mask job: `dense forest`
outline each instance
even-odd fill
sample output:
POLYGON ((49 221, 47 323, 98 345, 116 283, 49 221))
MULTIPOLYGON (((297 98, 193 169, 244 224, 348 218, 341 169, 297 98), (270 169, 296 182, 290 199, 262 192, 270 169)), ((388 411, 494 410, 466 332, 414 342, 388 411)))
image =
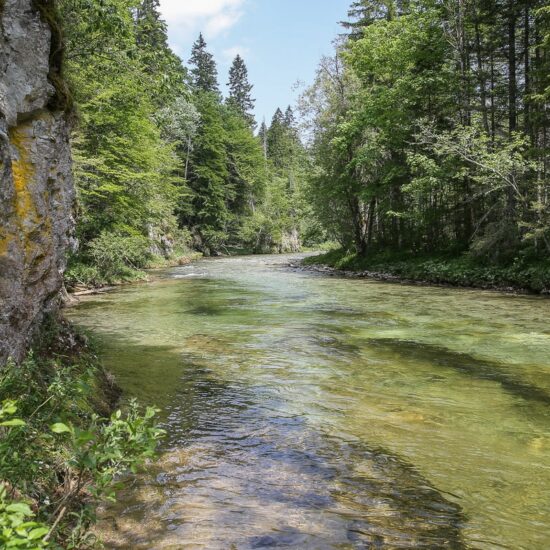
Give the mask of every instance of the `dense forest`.
POLYGON ((364 1, 353 2, 344 26, 349 32, 337 43, 334 55, 321 61, 314 85, 302 97, 302 109, 308 117, 310 142, 315 174, 309 181, 309 194, 316 213, 331 236, 363 257, 381 250, 413 254, 466 254, 471 261, 486 265, 521 265, 547 257, 550 252, 549 142, 550 56, 550 12, 545 2, 499 1, 364 1))
POLYGON ((202 35, 195 42, 186 65, 168 48, 166 25, 159 15, 158 0, 111 0, 104 2, 61 0, 58 5, 65 25, 66 71, 77 112, 73 143, 79 199, 78 252, 73 256, 67 278, 72 285, 139 277, 142 268, 173 262, 193 249, 205 254, 297 251, 303 246, 332 241, 361 258, 387 253, 460 256, 477 265, 513 265, 518 269, 545 258, 550 251, 550 219, 548 170, 550 73, 548 50, 550 13, 544 2, 452 1, 354 1, 333 55, 322 59, 314 83, 300 96, 298 122, 292 108, 276 111, 269 125, 255 122, 253 89, 244 60, 237 55, 227 76, 229 95, 223 99, 215 61, 202 35))
POLYGON ((166 26, 159 14, 159 0, 111 0, 104 2, 61 0, 58 4, 64 26, 66 57, 65 75, 71 90, 76 116, 72 142, 76 181, 79 193, 78 252, 72 257, 67 277, 70 284, 90 284, 139 277, 141 268, 171 263, 194 249, 208 255, 235 251, 266 252, 299 251, 301 244, 300 236, 316 229, 308 219, 303 183, 309 172, 306 152, 301 143, 291 107, 276 112, 270 125, 255 131, 253 87, 249 82, 245 61, 237 54, 228 75, 228 96, 223 99, 215 61, 201 33, 193 45, 187 66, 168 48, 166 26))

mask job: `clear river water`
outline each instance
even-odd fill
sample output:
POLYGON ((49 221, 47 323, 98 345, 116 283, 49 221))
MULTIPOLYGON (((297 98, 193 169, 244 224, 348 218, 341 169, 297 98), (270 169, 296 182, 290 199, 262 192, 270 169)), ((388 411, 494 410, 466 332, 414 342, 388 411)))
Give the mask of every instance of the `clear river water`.
POLYGON ((108 294, 86 298, 68 316, 99 340, 103 360, 127 393, 162 409, 161 418, 167 433, 158 462, 127 481, 119 502, 102 511, 101 530, 108 549, 239 549, 266 548, 330 549, 411 548, 550 549, 550 299, 480 291, 406 285, 328 276, 287 268, 291 255, 210 259, 161 272, 153 283, 124 287, 108 294))

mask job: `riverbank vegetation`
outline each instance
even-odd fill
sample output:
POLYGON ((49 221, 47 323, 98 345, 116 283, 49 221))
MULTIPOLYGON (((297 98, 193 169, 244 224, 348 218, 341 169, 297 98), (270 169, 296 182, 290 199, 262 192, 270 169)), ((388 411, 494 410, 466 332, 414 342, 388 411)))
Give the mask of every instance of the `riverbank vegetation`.
POLYGON ((508 265, 493 265, 481 264, 469 255, 457 256, 451 253, 428 254, 413 254, 399 251, 379 252, 367 255, 359 255, 355 252, 341 249, 335 249, 324 254, 306 257, 303 261, 304 266, 328 266, 340 271, 349 272, 384 280, 394 279, 434 284, 443 284, 452 286, 521 291, 550 294, 550 261, 526 262, 519 260, 508 265))
POLYGON ((315 224, 305 222, 308 209, 303 190, 309 164, 291 109, 276 112, 270 125, 262 124, 258 134, 252 112, 254 100, 245 61, 237 54, 228 75, 228 97, 222 98, 216 64, 202 35, 194 43, 187 66, 168 48, 165 22, 160 18, 158 0, 111 0, 107 1, 59 0, 57 6, 63 23, 66 52, 65 75, 72 91, 76 114, 72 141, 75 177, 78 190, 78 251, 72 255, 66 279, 69 286, 108 283, 142 278, 147 267, 177 263, 197 250, 207 255, 243 250, 254 252, 296 251, 301 247, 302 233, 315 237, 315 224))
POLYGON ((299 99, 300 125, 292 108, 276 111, 270 123, 258 126, 253 116, 254 96, 245 61, 237 54, 227 76, 229 94, 223 98, 216 63, 202 34, 196 39, 186 65, 168 47, 166 26, 159 14, 158 0, 111 0, 107 1, 59 0, 58 5, 64 28, 67 59, 65 68, 77 113, 73 142, 76 181, 79 191, 78 251, 72 256, 66 282, 73 286, 143 278, 146 267, 175 264, 194 250, 209 255, 243 252, 286 252, 332 240, 364 259, 385 250, 405 257, 452 255, 458 263, 503 270, 540 264, 550 252, 550 219, 548 165, 548 131, 550 14, 543 2, 400 2, 354 1, 333 55, 322 59, 314 82, 299 99))
POLYGON ((407 277, 485 285, 491 279, 537 290, 548 288, 548 267, 545 261, 550 253, 549 148, 550 54, 550 13, 544 2, 431 2, 359 1, 353 2, 345 26, 349 32, 338 42, 333 56, 322 59, 314 84, 302 95, 301 108, 307 119, 315 173, 309 181, 309 194, 315 213, 330 237, 339 241, 343 251, 326 259, 338 265, 387 269, 407 277))
POLYGON ((27 550, 43 548, 86 548, 94 546, 95 538, 90 529, 94 522, 97 504, 114 498, 114 492, 120 484, 119 475, 136 468, 153 455, 162 432, 154 424, 155 409, 149 408, 142 412, 134 401, 113 413, 120 392, 101 367, 86 341, 65 324, 55 319, 49 319, 27 360, 19 365, 10 364, 1 371, 0 384, 0 547, 5 548, 21 548, 27 550))

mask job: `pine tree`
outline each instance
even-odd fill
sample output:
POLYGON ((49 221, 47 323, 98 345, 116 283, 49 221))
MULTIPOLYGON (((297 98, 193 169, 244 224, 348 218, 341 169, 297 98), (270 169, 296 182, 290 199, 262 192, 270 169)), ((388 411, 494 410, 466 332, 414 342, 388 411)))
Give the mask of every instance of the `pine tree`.
POLYGON ((185 225, 190 225, 200 238, 198 245, 206 254, 218 251, 225 241, 227 225, 229 215, 227 204, 234 199, 234 191, 227 183, 229 175, 228 170, 228 160, 226 148, 227 137, 224 128, 221 107, 213 93, 200 93, 196 95, 195 104, 200 116, 200 122, 197 133, 194 138, 193 148, 191 154, 188 178, 190 187, 193 191, 192 212, 182 220, 185 225))
POLYGON ((241 56, 237 54, 233 61, 232 65, 229 72, 229 80, 228 84, 229 90, 229 96, 227 101, 228 105, 236 109, 249 123, 252 128, 256 125, 252 111, 254 108, 255 99, 251 98, 251 91, 253 87, 248 80, 248 70, 241 56))
POLYGON ((211 53, 206 50, 207 45, 201 32, 197 40, 193 45, 190 63, 192 66, 191 72, 192 80, 192 84, 195 91, 212 92, 220 96, 220 92, 217 77, 217 71, 216 64, 211 53))
POLYGON ((270 127, 267 131, 267 153, 268 157, 277 168, 286 165, 286 153, 288 149, 286 146, 286 134, 287 134, 284 121, 284 116, 280 108, 277 108, 273 116, 270 127))
POLYGON ((264 156, 262 146, 258 141, 251 130, 246 119, 233 109, 225 109, 226 150, 228 157, 228 167, 229 177, 227 185, 234 194, 229 204, 230 210, 233 215, 233 223, 234 229, 239 227, 246 216, 250 215, 261 199, 264 192, 266 173, 264 156))
POLYGON ((276 125, 280 125, 282 124, 284 120, 284 116, 280 108, 277 108, 272 118, 271 126, 276 125))
POLYGON ((292 109, 289 104, 286 110, 284 116, 284 124, 289 128, 293 127, 295 122, 295 120, 294 113, 292 109))
POLYGON ((267 160, 267 135, 268 129, 264 118, 260 126, 258 133, 258 137, 260 141, 263 151, 265 160, 266 158, 267 160))
POLYGON ((136 12, 136 41, 140 47, 147 47, 161 49, 167 48, 167 37, 166 33, 167 29, 166 23, 161 19, 160 12, 160 0, 142 0, 136 12))
POLYGON ((141 0, 134 13, 135 39, 139 54, 139 58, 149 79, 147 83, 143 83, 144 88, 150 90, 150 96, 154 104, 159 107, 163 106, 174 101, 176 97, 185 93, 185 70, 180 59, 172 52, 168 44, 166 22, 160 17, 160 0, 141 0))
POLYGON ((354 0, 351 4, 348 13, 349 21, 341 21, 340 24, 349 31, 349 38, 352 40, 360 39, 363 35, 363 28, 368 26, 376 21, 384 19, 390 20, 395 17, 397 9, 405 7, 408 2, 405 0, 354 0))

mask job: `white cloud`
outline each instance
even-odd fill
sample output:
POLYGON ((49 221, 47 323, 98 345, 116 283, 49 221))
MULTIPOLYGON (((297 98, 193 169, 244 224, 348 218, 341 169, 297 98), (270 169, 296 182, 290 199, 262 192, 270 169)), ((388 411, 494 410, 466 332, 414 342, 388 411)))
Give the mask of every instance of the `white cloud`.
POLYGON ((213 38, 234 25, 239 20, 243 13, 243 8, 246 0, 161 0, 160 5, 162 15, 168 24, 172 35, 179 34, 187 38, 192 34, 197 34, 200 30, 205 33, 206 38, 213 38))
POLYGON ((238 53, 242 58, 246 58, 250 52, 249 48, 241 45, 236 45, 229 48, 224 49, 222 52, 223 57, 226 62, 231 62, 238 53))

